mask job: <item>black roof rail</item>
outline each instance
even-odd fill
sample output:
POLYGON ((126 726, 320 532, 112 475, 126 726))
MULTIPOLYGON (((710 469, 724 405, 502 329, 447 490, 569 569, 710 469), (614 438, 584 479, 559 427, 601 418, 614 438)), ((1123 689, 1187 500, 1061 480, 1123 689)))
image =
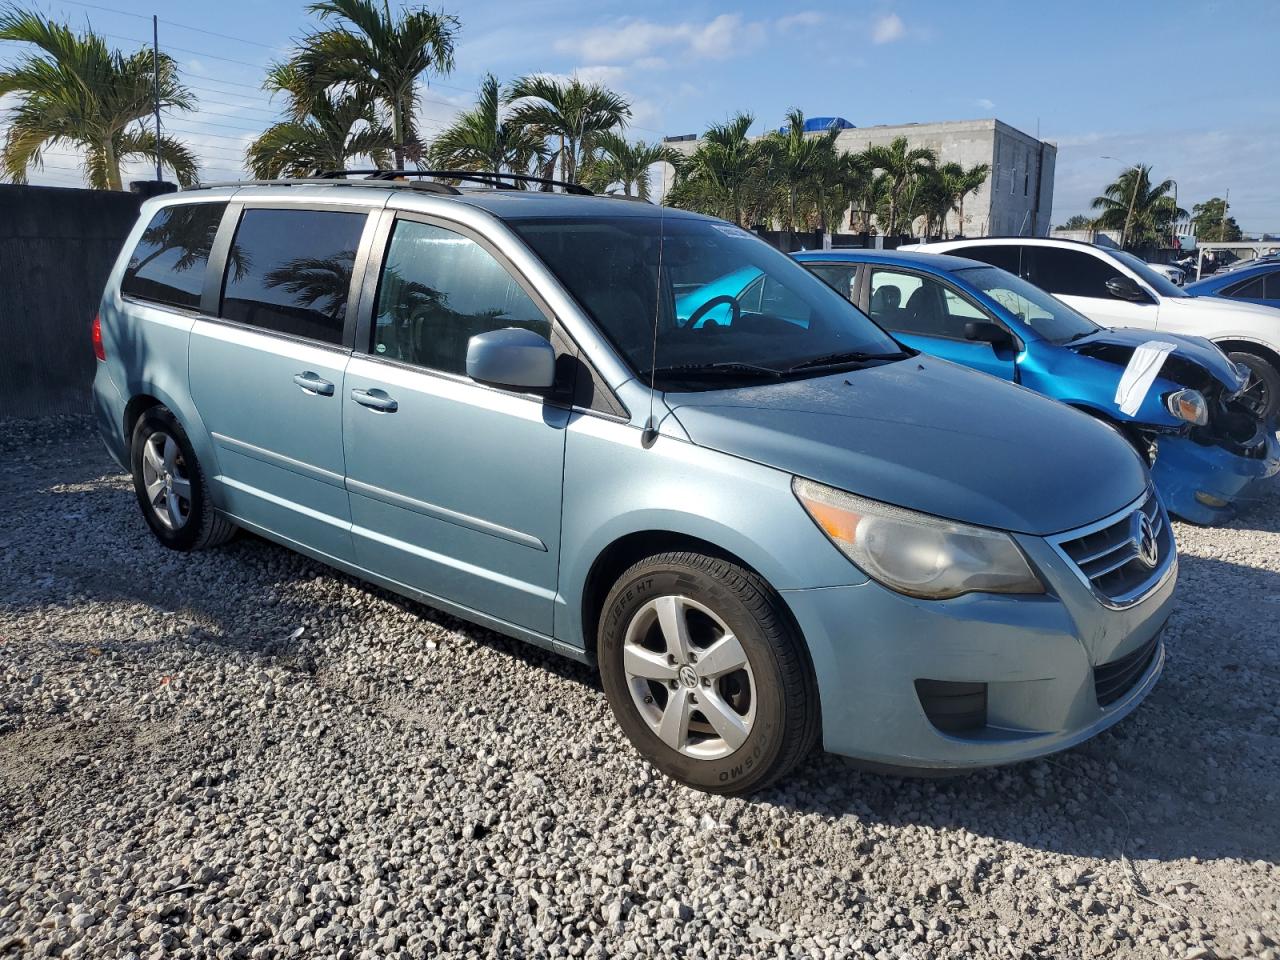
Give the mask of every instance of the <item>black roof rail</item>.
MULTIPOLYGON (((270 186, 352 186, 368 185, 363 181, 334 178, 314 177, 310 178, 285 178, 270 180, 253 180, 223 181, 204 183, 183 188, 181 193, 196 190, 235 187, 270 186)), ((383 186, 406 188, 447 195, 460 195, 461 191, 450 185, 432 181, 414 182, 403 182, 387 181, 379 184, 383 186)))
POLYGON ((582 185, 555 179, 524 174, 461 170, 347 169, 322 171, 318 179, 331 180, 354 176, 372 180, 395 180, 402 177, 426 177, 467 181, 479 183, 499 189, 515 189, 514 183, 535 183, 541 185, 561 187, 566 193, 585 196, 594 196, 593 192, 582 185))

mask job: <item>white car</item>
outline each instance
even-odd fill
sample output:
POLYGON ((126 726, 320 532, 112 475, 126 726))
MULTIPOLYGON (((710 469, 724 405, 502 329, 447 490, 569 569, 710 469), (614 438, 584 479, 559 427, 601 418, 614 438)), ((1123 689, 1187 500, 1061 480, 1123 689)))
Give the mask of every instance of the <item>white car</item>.
POLYGON ((1077 241, 1047 238, 1011 237, 962 239, 906 246, 899 249, 952 254, 992 264, 1031 281, 1103 326, 1136 328, 1200 336, 1215 342, 1234 362, 1247 368, 1250 375, 1244 397, 1259 415, 1271 419, 1280 414, 1280 309, 1225 299, 1191 296, 1133 254, 1077 241))
POLYGON ((1159 264, 1147 263, 1147 266, 1152 270, 1164 276, 1177 286, 1183 286, 1185 278, 1184 270, 1176 266, 1168 264, 1159 264))

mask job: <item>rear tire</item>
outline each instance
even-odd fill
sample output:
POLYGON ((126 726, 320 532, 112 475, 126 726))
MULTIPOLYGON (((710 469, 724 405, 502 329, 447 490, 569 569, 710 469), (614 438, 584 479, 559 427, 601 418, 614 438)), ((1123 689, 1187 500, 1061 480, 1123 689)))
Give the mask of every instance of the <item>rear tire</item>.
POLYGON ((1232 351, 1227 354, 1231 362, 1247 366, 1251 376, 1242 398, 1266 424, 1270 424, 1280 417, 1280 372, 1264 357, 1245 351, 1232 351))
POLYGON ((761 577, 729 561, 692 553, 666 553, 640 561, 622 574, 606 599, 599 626, 598 657, 604 689, 618 723, 641 755, 666 775, 689 786, 714 793, 738 795, 756 791, 785 775, 812 751, 820 732, 818 695, 804 646, 780 598, 761 577))
POLYGON ((166 407, 157 405, 147 410, 138 419, 131 438, 130 463, 136 496, 144 517, 156 538, 166 547, 184 552, 216 546, 229 540, 236 531, 234 524, 217 513, 210 498, 205 474, 198 461, 185 431, 174 415, 166 407))

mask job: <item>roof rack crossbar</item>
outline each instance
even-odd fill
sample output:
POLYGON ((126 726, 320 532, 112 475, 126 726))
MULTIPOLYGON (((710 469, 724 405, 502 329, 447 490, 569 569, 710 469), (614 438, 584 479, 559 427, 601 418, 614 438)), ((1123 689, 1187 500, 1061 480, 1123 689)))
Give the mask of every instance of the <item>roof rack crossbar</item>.
MULTIPOLYGON (((313 177, 309 178, 285 178, 270 180, 250 180, 209 182, 182 189, 184 191, 234 187, 269 186, 359 186, 363 182, 359 180, 347 180, 339 178, 313 177)), ((461 192, 450 185, 431 181, 421 182, 386 182, 384 186, 415 189, 438 194, 457 195, 461 192)))
POLYGON ((322 173, 318 179, 340 179, 350 176, 379 180, 392 180, 402 177, 427 177, 475 182, 491 186, 497 189, 514 189, 514 183, 531 183, 559 187, 567 193, 592 197, 593 192, 580 184, 526 174, 457 170, 353 169, 348 170, 329 170, 322 173), (509 185, 502 181, 513 181, 509 185))

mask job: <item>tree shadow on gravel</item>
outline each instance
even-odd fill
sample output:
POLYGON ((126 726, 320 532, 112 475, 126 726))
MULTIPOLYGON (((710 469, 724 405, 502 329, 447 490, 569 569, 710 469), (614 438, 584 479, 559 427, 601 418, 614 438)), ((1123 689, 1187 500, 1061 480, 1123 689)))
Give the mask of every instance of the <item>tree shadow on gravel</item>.
POLYGON ((1185 555, 1181 558, 1180 602, 1166 629, 1166 669, 1149 698, 1116 726, 1076 748, 1039 760, 942 779, 918 779, 865 772, 841 758, 819 754, 789 779, 757 798, 830 817, 848 816, 893 827, 914 825, 957 829, 1063 854, 1157 860, 1236 858, 1280 863, 1280 819, 1275 816, 1280 784, 1280 573, 1222 560, 1185 555))

